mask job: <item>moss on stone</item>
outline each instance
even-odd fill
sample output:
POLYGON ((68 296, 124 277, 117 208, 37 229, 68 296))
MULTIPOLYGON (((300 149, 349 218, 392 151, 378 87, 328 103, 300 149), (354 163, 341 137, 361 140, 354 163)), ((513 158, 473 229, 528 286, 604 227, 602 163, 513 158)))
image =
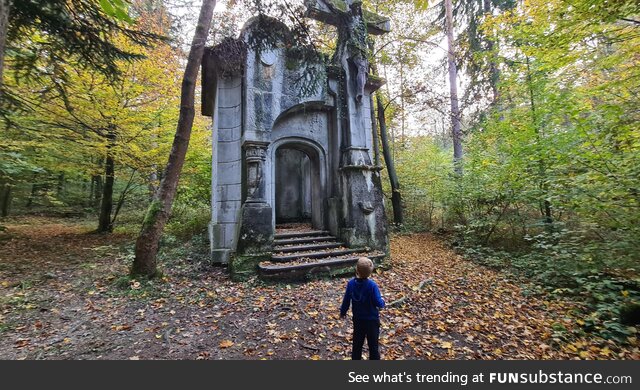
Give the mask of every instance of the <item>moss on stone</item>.
POLYGON ((347 12, 348 11, 348 7, 346 2, 343 0, 327 0, 327 4, 328 3, 337 9, 343 12, 347 12))
POLYGON ((363 15, 366 21, 373 24, 380 24, 385 23, 389 21, 389 18, 386 17, 367 10, 363 8, 363 15))
POLYGON ((246 280, 252 276, 257 275, 258 269, 258 264, 263 261, 266 261, 270 259, 270 254, 261 254, 257 255, 237 255, 232 258, 229 264, 229 271, 233 280, 238 281, 246 280))

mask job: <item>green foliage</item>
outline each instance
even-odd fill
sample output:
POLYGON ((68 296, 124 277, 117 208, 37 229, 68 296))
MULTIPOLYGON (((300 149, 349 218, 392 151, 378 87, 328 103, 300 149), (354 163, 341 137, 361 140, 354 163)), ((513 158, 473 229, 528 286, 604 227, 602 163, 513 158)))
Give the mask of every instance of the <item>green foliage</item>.
POLYGON ((621 322, 622 310, 640 303, 640 275, 638 267, 640 248, 640 121, 638 83, 640 76, 640 38, 635 20, 640 12, 637 2, 624 1, 614 7, 590 0, 568 2, 531 0, 501 14, 485 19, 480 29, 486 38, 501 45, 490 51, 475 54, 493 63, 500 72, 499 98, 467 136, 463 178, 450 175, 449 151, 439 145, 436 138, 416 138, 395 152, 409 220, 435 230, 442 227, 455 233, 455 242, 470 256, 485 265, 510 271, 537 283, 552 294, 581 302, 584 316, 583 330, 623 342, 637 330, 621 322))
POLYGON ((186 241, 197 235, 205 233, 209 224, 211 216, 210 204, 202 202, 195 203, 191 202, 186 202, 181 199, 174 204, 171 218, 166 227, 166 233, 171 235, 182 241, 186 241))
POLYGON ((121 0, 76 0, 72 2, 61 0, 25 0, 13 2, 7 35, 7 60, 17 71, 18 77, 47 77, 56 75, 50 79, 59 82, 67 74, 61 64, 72 64, 97 70, 107 76, 115 76, 121 74, 117 61, 137 59, 143 57, 134 50, 124 49, 113 42, 116 36, 121 35, 138 45, 146 46, 160 39, 160 35, 150 32, 137 30, 126 25, 121 21, 132 22, 127 12, 127 5, 121 0))

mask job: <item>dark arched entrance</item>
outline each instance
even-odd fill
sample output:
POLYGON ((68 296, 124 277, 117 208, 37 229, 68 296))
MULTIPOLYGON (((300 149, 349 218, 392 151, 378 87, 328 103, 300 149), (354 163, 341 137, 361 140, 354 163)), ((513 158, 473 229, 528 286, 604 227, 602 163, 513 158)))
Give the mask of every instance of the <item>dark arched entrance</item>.
POLYGON ((272 179, 268 181, 267 193, 271 194, 271 204, 273 208, 274 223, 299 222, 310 222, 315 229, 325 229, 325 218, 324 205, 326 201, 326 165, 325 154, 321 147, 308 140, 297 138, 285 138, 272 143, 271 158, 267 163, 272 179))
POLYGON ((284 146, 277 149, 275 163, 275 182, 276 192, 275 197, 276 219, 276 223, 301 222, 311 222, 312 212, 311 165, 309 157, 305 152, 291 147, 284 146))

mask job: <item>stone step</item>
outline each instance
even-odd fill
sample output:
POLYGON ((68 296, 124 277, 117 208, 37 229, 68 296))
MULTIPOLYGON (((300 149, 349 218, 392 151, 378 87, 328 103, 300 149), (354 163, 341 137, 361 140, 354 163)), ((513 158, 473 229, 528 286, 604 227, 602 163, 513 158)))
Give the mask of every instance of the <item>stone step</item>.
POLYGON ((274 247, 273 252, 276 253, 306 252, 310 251, 328 249, 338 248, 345 245, 343 243, 337 242, 328 242, 324 243, 314 243, 305 245, 291 246, 274 247))
POLYGON ((336 238, 332 236, 325 235, 321 236, 306 236, 294 238, 278 239, 274 239, 274 246, 289 245, 301 244, 319 242, 335 242, 336 238))
POLYGON ((288 232, 276 233, 274 239, 286 239, 303 237, 322 236, 326 236, 330 234, 328 231, 320 230, 309 230, 311 231, 306 231, 288 232))
MULTIPOLYGON (((291 280, 295 281, 304 280, 314 276, 328 276, 341 275, 353 273, 353 266, 357 263, 358 257, 356 256, 351 257, 348 256, 340 258, 329 258, 289 264, 285 264, 269 262, 264 262, 259 264, 259 274, 262 279, 271 280, 291 280)), ((376 263, 378 263, 384 259, 385 255, 378 253, 374 254, 370 253, 366 255, 376 263)))
POLYGON ((345 249, 341 250, 312 252, 301 252, 293 253, 285 255, 272 255, 271 261, 279 263, 290 262, 305 259, 318 259, 336 257, 353 254, 354 253, 361 253, 364 251, 361 249, 345 249))

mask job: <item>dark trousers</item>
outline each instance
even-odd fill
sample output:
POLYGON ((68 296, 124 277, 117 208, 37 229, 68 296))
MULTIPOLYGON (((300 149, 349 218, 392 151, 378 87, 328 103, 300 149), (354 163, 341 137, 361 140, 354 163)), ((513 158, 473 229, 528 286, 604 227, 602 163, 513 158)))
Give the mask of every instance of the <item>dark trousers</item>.
POLYGON ((369 360, 380 360, 380 357, 378 343, 380 324, 380 320, 365 320, 353 319, 353 324, 354 330, 353 335, 352 356, 352 360, 362 360, 362 351, 365 337, 367 341, 369 352, 369 360))

